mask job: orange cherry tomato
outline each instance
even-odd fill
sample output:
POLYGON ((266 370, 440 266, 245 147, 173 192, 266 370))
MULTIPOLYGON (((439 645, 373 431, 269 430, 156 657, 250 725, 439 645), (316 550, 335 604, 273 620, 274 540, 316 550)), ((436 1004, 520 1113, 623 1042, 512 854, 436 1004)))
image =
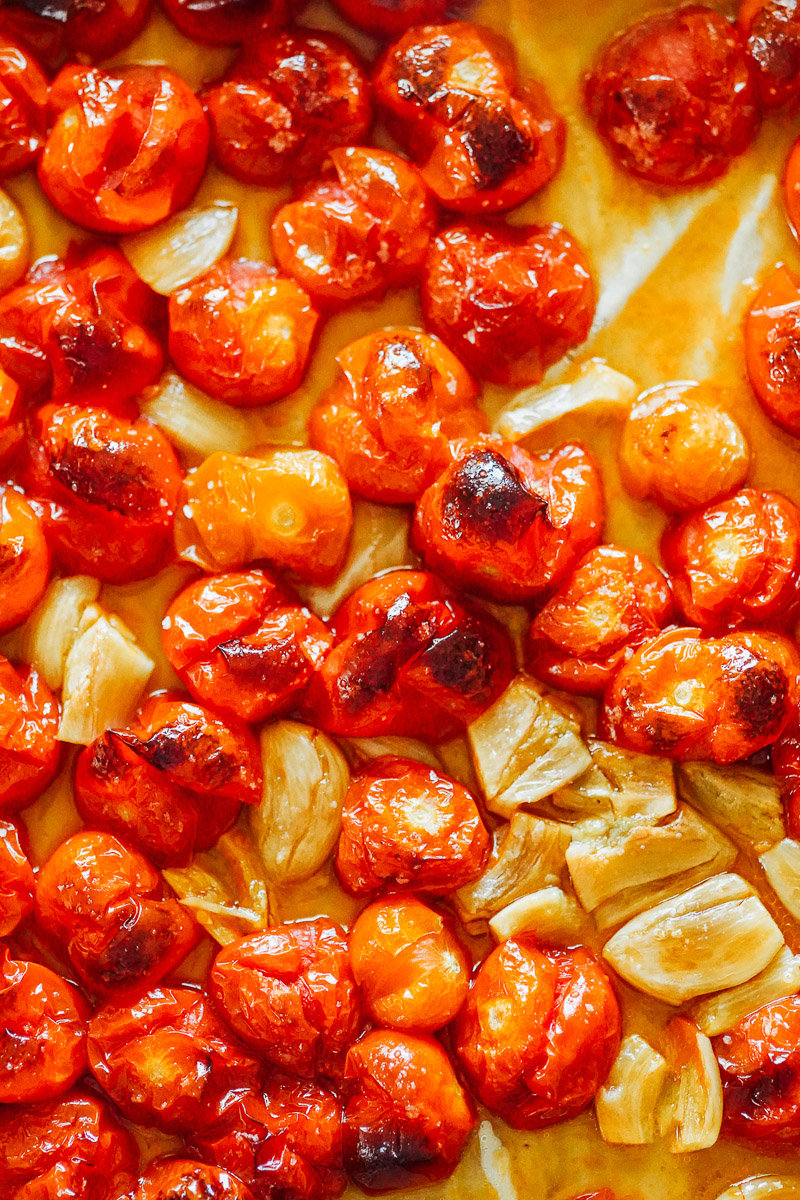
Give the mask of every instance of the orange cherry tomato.
POLYGON ((474 1106, 462 1087, 444 1050, 432 1037, 382 1030, 370 1032, 348 1051, 343 1088, 345 1104, 343 1127, 343 1151, 346 1173, 357 1186, 371 1193, 416 1187, 448 1177, 456 1167, 476 1121, 474 1106))
POLYGON ((758 1141, 796 1144, 800 1139, 800 996, 795 995, 768 1003, 740 1021, 733 1029, 715 1039, 714 1046, 722 1076, 724 1103, 724 1129, 731 1135, 758 1141))
POLYGON ((8 32, 34 51, 50 71, 56 71, 66 58, 101 60, 111 57, 129 43, 144 27, 152 8, 152 0, 92 0, 88 6, 74 0, 47 0, 46 4, 24 0, 4 0, 0 21, 0 30, 8 32))
POLYGON ((216 1117, 216 1107, 233 1091, 257 1084, 262 1072, 260 1064, 230 1037, 201 993, 192 989, 159 987, 146 993, 130 1004, 111 1001, 96 1012, 89 1023, 88 1052, 89 1067, 106 1094, 130 1120, 169 1132, 194 1132, 216 1117))
POLYGON ((331 622, 335 645, 312 677, 302 708, 314 725, 344 736, 406 735, 437 743, 457 734, 495 701, 509 683, 515 668, 513 650, 505 630, 483 611, 457 599, 436 576, 425 572, 391 571, 362 585, 338 608, 331 622))
POLYGON ((181 374, 209 394, 232 405, 245 407, 269 403, 297 388, 305 371, 318 318, 306 292, 293 281, 282 278, 268 265, 242 259, 225 261, 171 295, 169 303, 169 353, 181 374))
POLYGON ((604 49, 586 82, 585 98, 588 111, 620 167, 650 183, 674 187, 693 187, 725 173, 733 158, 748 149, 759 124, 756 89, 742 38, 734 25, 721 14, 700 4, 690 4, 644 17, 617 35, 604 49))
POLYGON ((0 631, 9 630, 26 619, 44 594, 50 576, 50 555, 42 523, 39 517, 24 497, 11 487, 0 491, 0 631))
POLYGON ((473 222, 452 225, 433 239, 424 271, 421 296, 426 326, 443 340, 477 378, 516 388, 538 383, 547 368, 585 340, 591 328, 596 304, 595 288, 588 262, 579 244, 559 225, 523 225, 514 227, 473 222))
POLYGON ((66 571, 90 574, 107 582, 122 583, 147 577, 159 569, 170 555, 172 524, 181 486, 181 471, 172 446, 159 430, 142 417, 134 425, 99 408, 47 405, 36 414, 26 476, 30 496, 43 516, 46 534, 54 557, 66 571))
POLYGON ((452 922, 411 895, 393 895, 370 904, 358 917, 350 936, 350 954, 354 977, 361 991, 366 1013, 379 1025, 428 1032, 440 1029, 455 1017, 466 997, 469 985, 469 962, 467 954, 455 934, 452 922))
POLYGON ((19 830, 13 822, 0 819, 0 937, 8 937, 33 908, 34 878, 32 868, 22 847, 19 830))
POLYGON ((526 662, 530 672, 560 689, 584 695, 601 695, 620 666, 629 659, 640 645, 654 636, 671 620, 673 609, 670 582, 649 560, 631 551, 615 545, 602 545, 587 553, 560 588, 534 618, 527 637, 526 662))
POLYGON ((78 811, 89 826, 110 830, 147 855, 157 866, 186 864, 195 852, 209 849, 234 822, 242 804, 258 804, 262 797, 263 773, 258 745, 246 725, 232 717, 225 719, 204 707, 178 697, 159 694, 146 701, 129 727, 108 731, 80 753, 77 763, 73 790, 78 811))
POLYGON ((796 102, 800 93, 800 0, 742 0, 738 14, 738 29, 746 44, 746 49, 762 109, 772 109, 796 102))
POLYGON ((604 516, 602 480, 594 460, 582 447, 568 444, 536 456, 494 435, 486 435, 452 445, 453 462, 423 494, 416 508, 412 541, 428 567, 458 587, 483 594, 499 602, 516 603, 543 597, 559 585, 587 551, 599 542, 604 516))
POLYGON ((0 654, 0 812, 8 813, 24 807, 41 794, 56 774, 61 758, 61 747, 57 740, 60 712, 58 702, 34 667, 16 669, 0 654))
POLYGON ((781 264, 772 272, 752 302, 745 319, 745 346, 748 374, 757 399, 769 417, 795 436, 800 436, 800 279, 781 264))
POLYGON ((326 175, 295 199, 277 210, 271 228, 273 252, 279 268, 298 282, 321 304, 335 305, 381 296, 387 289, 411 283, 420 273, 435 226, 435 212, 428 189, 415 167, 389 151, 360 147, 332 150, 329 156, 336 177, 326 175))
POLYGON ((292 5, 289 0, 210 0, 161 0, 164 11, 181 32, 194 41, 212 45, 234 45, 242 43, 250 44, 252 39, 265 32, 274 32, 287 23, 292 5))
POLYGON ((223 170, 244 182, 273 187, 316 175, 331 150, 363 141, 372 121, 369 81, 359 58, 348 44, 336 35, 318 30, 297 30, 252 38, 223 80, 206 89, 203 98, 211 126, 216 156, 223 170))
POLYGON ((360 1003, 350 964, 345 932, 326 918, 284 924, 243 938, 224 947, 216 957, 210 975, 211 995, 233 1030, 271 1066, 303 1079, 321 1076, 332 1079, 340 1078, 347 1048, 360 1030, 360 1003))
POLYGON ((17 174, 33 164, 38 156, 47 134, 48 81, 34 57, 17 42, 0 31, 0 177, 17 174))
POLYGON ((194 195, 205 168, 209 137, 208 125, 198 99, 178 75, 163 66, 129 66, 110 72, 95 67, 66 66, 51 85, 50 103, 56 117, 39 162, 39 180, 48 198, 60 212, 84 228, 107 233, 130 233, 153 226, 185 206, 194 195))
POLYGON ((161 876, 144 857, 107 833, 81 832, 72 836, 58 848, 40 870, 36 881, 35 914, 38 925, 67 955, 84 983, 96 994, 122 996, 132 991, 141 992, 167 976, 194 946, 199 930, 188 910, 173 899, 164 899, 161 876))
POLYGON ((326 627, 279 582, 263 570, 201 579, 181 591, 169 607, 162 626, 164 651, 169 661, 195 698, 228 715, 255 722, 289 711, 298 705, 314 670, 321 664, 334 640, 326 627))
POLYGON ((385 111, 391 131, 419 164, 427 184, 445 207, 466 214, 491 214, 516 206, 547 184, 559 168, 564 154, 565 124, 555 111, 543 86, 530 79, 517 78, 514 52, 506 40, 492 31, 462 21, 411 29, 379 59, 374 76, 376 98, 385 111))
POLYGON ((522 935, 500 944, 481 965, 465 1005, 455 1024, 455 1046, 463 1069, 476 1094, 489 1110, 498 1114, 514 1128, 537 1129, 573 1116, 587 1107, 606 1078, 617 1051, 621 1030, 620 1009, 608 976, 585 946, 565 950, 537 945, 534 935, 522 935))
POLYGON ((341 883, 350 894, 373 893, 387 883, 431 894, 446 894, 472 881, 480 874, 489 853, 490 839, 472 794, 454 780, 434 769, 409 759, 387 755, 373 760, 354 774, 343 804, 342 825, 335 866, 341 883))
POLYGON ((392 328, 369 334, 344 348, 336 357, 341 372, 334 385, 312 413, 309 428, 312 445, 336 459, 352 490, 371 500, 386 503, 413 503, 451 460, 450 440, 478 435, 487 428, 486 418, 476 404, 477 389, 470 375, 439 339, 413 329, 392 328))
POLYGON ((444 20, 447 14, 448 0, 333 0, 334 6, 347 21, 375 37, 385 40, 398 37, 413 26, 438 23, 444 20))
POLYGON ((700 630, 683 628, 665 632, 646 644, 620 669, 606 694, 601 715, 602 735, 635 751, 681 759, 707 759, 722 764, 744 759, 775 741, 783 731, 798 702, 798 677, 800 658, 793 642, 774 633, 736 632, 717 639, 702 637, 700 630))
POLYGON ((253 1194, 238 1178, 225 1169, 182 1158, 156 1160, 150 1163, 139 1180, 137 1185, 126 1200, 197 1200, 201 1197, 205 1200, 253 1200, 253 1194))

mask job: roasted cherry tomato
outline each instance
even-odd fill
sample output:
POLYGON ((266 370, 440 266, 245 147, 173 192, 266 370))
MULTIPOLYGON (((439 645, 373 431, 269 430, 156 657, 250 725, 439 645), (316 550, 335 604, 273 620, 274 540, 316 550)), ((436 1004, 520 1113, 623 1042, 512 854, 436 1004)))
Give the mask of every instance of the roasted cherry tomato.
POLYGON ((89 1025, 88 1056, 91 1072, 124 1115, 134 1122, 172 1132, 195 1132, 215 1117, 218 1104, 223 1104, 229 1092, 257 1084, 263 1068, 230 1037, 201 993, 188 988, 160 988, 147 992, 131 1004, 112 1001, 94 1013, 89 1025))
POLYGON ((34 880, 32 867, 22 847, 19 830, 13 822, 0 819, 0 937, 7 937, 31 911, 33 904, 34 880))
POLYGON ((335 174, 326 175, 295 199, 277 210, 270 229, 276 264, 322 304, 335 305, 381 296, 389 287, 398 287, 413 281, 421 270, 435 226, 435 215, 430 195, 417 169, 389 151, 360 147, 333 150, 329 156, 335 174))
POLYGON ((439 339, 413 329, 393 328, 371 333, 346 347, 336 356, 341 374, 312 414, 309 428, 312 444, 333 457, 339 464, 351 489, 369 499, 385 503, 413 503, 451 460, 450 440, 478 435, 487 428, 486 418, 476 404, 476 387, 466 370, 439 339))
POLYGON ((32 962, 12 960, 4 947, 0 953, 0 1103, 26 1103, 50 1099, 68 1090, 87 1069, 86 1025, 89 1014, 88 1004, 73 987, 48 968, 32 962))
POLYGON ((360 1002, 351 969, 345 933, 329 920, 321 918, 274 927, 243 938, 223 948, 215 959, 210 976, 211 995, 233 1029, 273 1067, 302 1078, 324 1077, 336 1080, 341 1074, 347 1048, 358 1033, 360 1022, 360 1002))
POLYGON ((101 60, 112 56, 134 39, 146 22, 152 7, 151 0, 70 0, 4 0, 0 21, 0 29, 9 32, 40 55, 49 70, 57 70, 65 58, 101 60))
POLYGON ((157 334, 164 303, 139 279, 122 254, 114 247, 91 244, 70 246, 65 259, 46 260, 31 271, 26 281, 0 298, 0 363, 29 396, 64 403, 95 404, 133 414, 133 406, 127 403, 158 378, 165 358, 157 334))
POLYGON ((771 746, 771 761, 776 780, 780 785, 782 798, 786 816, 787 831, 792 838, 800 839, 800 715, 793 714, 782 734, 771 746))
POLYGON ((212 130, 216 155, 223 170, 246 182, 272 187, 315 175, 333 148, 360 143, 371 126, 372 114, 368 76, 352 49, 338 36, 316 30, 301 30, 260 37, 248 42, 224 80, 205 90, 204 102, 212 130))
POLYGON ((577 242, 559 225, 498 226, 472 222, 453 225, 433 239, 422 280, 422 304, 426 325, 449 346, 477 378, 512 387, 522 387, 540 382, 546 368, 563 357, 568 350, 584 342, 590 330, 595 310, 595 289, 587 259, 577 242))
POLYGON ((334 647, 313 675, 303 707, 312 722, 333 733, 349 736, 400 734, 438 743, 460 732, 498 698, 514 674, 513 651, 506 632, 487 614, 456 599, 434 574, 402 570, 387 573, 362 585, 339 607, 332 620, 334 647))
POLYGON ((604 49, 586 83, 586 103, 590 115, 621 167, 650 183, 676 187, 698 185, 725 173, 733 158, 748 149, 759 123, 756 90, 743 41, 734 25, 722 15, 703 5, 689 4, 642 18, 616 36, 604 49))
POLYGON ((520 935, 499 945, 480 966, 467 1001, 455 1024, 455 1044, 463 1070, 481 1102, 515 1128, 536 1129, 576 1115, 589 1104, 604 1081, 617 1052, 621 1029, 620 1010, 609 978, 592 954, 584 946, 566 950, 540 946, 533 935, 520 935))
POLYGON ((752 302, 745 319, 745 345, 748 374, 757 399, 769 417, 795 436, 800 436, 800 279, 781 264, 773 271, 752 302))
POLYGON ((134 1190, 124 1200, 254 1200, 251 1191, 235 1176, 225 1169, 187 1159, 176 1158, 158 1160, 149 1164, 134 1190))
POLYGON ((517 78, 514 53, 509 43, 495 32, 463 22, 412 28, 380 59, 374 77, 376 95, 387 116, 391 130, 420 165, 424 178, 443 206, 464 213, 496 213, 519 204, 552 179, 564 157, 565 123, 553 108, 544 88, 533 80, 517 78))
POLYGON ((476 1120, 473 1104, 462 1087, 444 1050, 433 1038, 406 1033, 383 1030, 370 1032, 348 1051, 343 1088, 345 1105, 343 1125, 343 1150, 345 1170, 356 1185, 370 1193, 415 1187, 448 1177, 456 1167, 476 1120))
POLYGON ((560 588, 533 619, 527 639, 526 662, 530 672, 561 690, 587 695, 601 695, 622 664, 628 660, 639 646, 656 635, 671 620, 673 605, 670 584, 661 571, 640 554, 614 545, 601 545, 587 554, 560 588))
POLYGON ((721 1068, 724 1102, 724 1128, 732 1135, 760 1141, 797 1143, 800 1138, 800 996, 794 995, 768 1003, 740 1021, 733 1029, 715 1039, 714 1047, 721 1068))
POLYGON ((796 102, 800 93, 800 0, 741 0, 738 16, 738 28, 744 40, 762 109, 770 109, 796 102))
POLYGON ((490 839, 472 794, 464 787, 439 771, 413 760, 387 755, 375 759, 354 774, 343 804, 341 832, 335 866, 344 888, 354 894, 365 894, 390 884, 434 894, 451 892, 475 879, 481 872, 489 852, 490 839))
POLYGON ((494 435, 486 435, 452 445, 453 461, 417 502, 412 541, 428 567, 456 585, 500 602, 517 603, 542 597, 559 585, 583 555, 600 540, 604 515, 602 479, 594 461, 582 447, 568 444, 536 456, 494 435))
POLYGON ((715 639, 702 637, 700 630, 683 628, 665 632, 641 648, 619 671, 606 694, 600 721, 605 736, 635 751, 681 759, 707 759, 722 764, 744 759, 775 741, 783 731, 798 702, 798 674, 800 662, 795 644, 778 634, 738 632, 715 639))
POLYGON ((277 580, 262 570, 203 578, 181 591, 168 609, 162 626, 164 650, 169 661, 194 696, 225 714, 256 722, 290 710, 298 705, 314 670, 320 666, 334 640, 326 627, 277 580))
POLYGON ((35 161, 44 142, 47 130, 48 81, 36 60, 18 43, 0 32, 0 177, 12 175, 26 169, 35 161))
POLYGON ((60 764, 60 745, 57 740, 60 715, 58 702, 36 669, 32 667, 17 670, 0 654, 0 811, 7 813, 24 807, 38 796, 52 780, 60 764))
POLYGON ((172 295, 169 302, 169 351, 180 373, 215 398, 237 406, 261 405, 277 399, 296 389, 304 374, 318 318, 306 292, 293 281, 278 277, 273 267, 243 259, 224 261, 172 295))
POLYGON ((233 718, 224 719, 206 708, 178 697, 159 695, 147 700, 129 727, 108 731, 82 752, 77 763, 74 786, 75 801, 86 824, 111 831, 147 854, 157 866, 187 863, 194 852, 209 849, 236 819, 242 803, 259 804, 262 795, 263 773, 258 745, 246 725, 233 718))
POLYGON ((265 32, 275 32, 288 22, 293 0, 210 0, 161 0, 162 6, 171 20, 181 32, 194 41, 214 45, 235 45, 241 43, 250 44, 252 39, 265 32))
POLYGON ((17 625, 30 615, 46 589, 50 573, 50 555, 41 519, 23 496, 12 488, 5 488, 0 495, 0 631, 5 631, 17 625))
POLYGON ((367 1015, 380 1025, 426 1032, 440 1029, 456 1016, 466 996, 469 984, 469 962, 467 954, 455 934, 452 922, 411 895, 393 895, 370 904, 358 917, 350 936, 350 953, 354 977, 361 991, 367 1015))
POLYGON ((164 564, 171 550, 172 523, 181 485, 181 471, 172 446, 160 431, 143 418, 133 424, 96 407, 84 409, 68 405, 50 405, 38 411, 30 444, 26 480, 30 495, 43 515, 46 533, 53 555, 66 571, 90 574, 107 582, 122 583, 150 576, 164 564))
POLYGON ((5 1190, 2 1196, 15 1200, 103 1200, 118 1196, 134 1183, 138 1152, 131 1136, 119 1123, 104 1100, 96 1094, 77 1089, 64 1096, 40 1104, 0 1107, 0 1174, 5 1190))
POLYGON ((198 100, 179 76, 163 66, 129 66, 110 72, 98 68, 65 67, 51 86, 50 104, 57 115, 40 159, 38 172, 41 185, 54 206, 67 217, 85 228, 107 233, 127 233, 151 227, 185 206, 194 195, 205 168, 209 136, 208 125, 198 100))
POLYGON ((401 35, 413 26, 440 22, 446 18, 449 0, 334 0, 334 6, 347 21, 375 37, 387 40, 401 35))
POLYGON ((36 881, 35 912, 38 925, 66 953, 82 980, 92 991, 102 995, 124 995, 133 991, 141 992, 169 974, 194 945, 199 931, 189 911, 173 899, 164 899, 161 876, 141 854, 128 848, 109 833, 78 832, 61 845, 40 870, 36 881))

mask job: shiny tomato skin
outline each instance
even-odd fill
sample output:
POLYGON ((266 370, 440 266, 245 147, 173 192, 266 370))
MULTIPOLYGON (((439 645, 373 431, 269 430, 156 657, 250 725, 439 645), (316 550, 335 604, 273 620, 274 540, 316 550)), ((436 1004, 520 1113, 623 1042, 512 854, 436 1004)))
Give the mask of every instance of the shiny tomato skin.
POLYGON ((797 714, 793 714, 781 735, 771 746, 771 762, 776 780, 780 786, 786 821, 788 835, 793 838, 800 839, 800 722, 797 714))
POLYGON ((388 40, 400 36, 413 26, 438 23, 445 19, 449 0, 334 0, 334 7, 349 23, 379 39, 388 40))
POLYGON ((733 1029, 714 1039, 714 1047, 721 1070, 724 1102, 724 1129, 729 1135, 757 1142, 780 1144, 796 1144, 800 1135, 800 1056, 798 1050, 800 1027, 800 997, 794 995, 768 1003, 741 1020, 733 1029))
POLYGON ((620 1009, 608 976, 589 950, 581 946, 565 950, 538 945, 535 936, 526 933, 502 943, 484 960, 475 977, 469 997, 454 1026, 454 1043, 463 1071, 481 1101, 516 1129, 538 1129, 575 1115, 587 1107, 606 1078, 618 1048, 621 1028, 620 1009))
POLYGON ((51 0, 45 5, 24 0, 6 0, 0 16, 0 31, 9 33, 38 56, 48 71, 56 72, 66 58, 97 61, 111 57, 133 40, 145 25, 153 6, 153 0, 94 0, 87 6, 72 0, 51 0))
POLYGON ((50 578, 50 554, 41 520, 24 496, 12 488, 6 488, 0 495, 0 633, 12 628, 28 617, 44 593, 50 578))
POLYGON ((294 0, 213 0, 210 5, 207 0, 160 0, 164 11, 179 30, 194 41, 210 45, 236 45, 249 42, 260 33, 277 31, 288 22, 292 7, 301 7, 294 4, 294 0))
POLYGON ((800 435, 800 279, 784 265, 779 265, 769 276, 752 302, 745 319, 745 350, 749 379, 759 403, 770 418, 796 437, 800 435))
POLYGON ((7 813, 23 808, 43 792, 55 775, 61 760, 61 747, 57 739, 60 716, 59 703, 34 667, 16 669, 0 654, 0 812, 7 813))
POLYGON ((741 0, 737 21, 739 31, 744 41, 762 109, 772 109, 796 103, 800 92, 800 3, 796 0, 741 0))
POLYGON ((226 1169, 185 1158, 167 1158, 156 1160, 148 1164, 134 1189, 126 1196, 124 1200, 253 1200, 253 1195, 248 1187, 226 1169))
POLYGON ((16 174, 24 170, 36 161, 47 134, 48 80, 33 56, 20 44, 0 31, 0 178, 16 174))
POLYGON ((11 821, 0 819, 0 937, 8 937, 31 911, 33 906, 34 880, 33 870, 24 851, 18 827, 11 821))

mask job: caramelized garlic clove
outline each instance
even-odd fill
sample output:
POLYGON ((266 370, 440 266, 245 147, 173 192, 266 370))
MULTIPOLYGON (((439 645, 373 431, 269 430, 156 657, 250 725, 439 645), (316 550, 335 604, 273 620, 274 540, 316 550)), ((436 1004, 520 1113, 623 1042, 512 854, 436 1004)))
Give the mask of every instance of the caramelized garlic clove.
POLYGON ((654 1142, 656 1135, 656 1118, 659 1099, 667 1077, 668 1069, 666 1060, 639 1035, 633 1034, 624 1038, 608 1077, 595 1098, 595 1110, 602 1137, 609 1144, 642 1145, 654 1142))
POLYGON ((189 207, 151 229, 121 238, 120 247, 138 276, 157 293, 167 296, 199 277, 221 260, 229 249, 236 231, 238 216, 238 209, 228 202, 218 201, 203 207, 189 207))

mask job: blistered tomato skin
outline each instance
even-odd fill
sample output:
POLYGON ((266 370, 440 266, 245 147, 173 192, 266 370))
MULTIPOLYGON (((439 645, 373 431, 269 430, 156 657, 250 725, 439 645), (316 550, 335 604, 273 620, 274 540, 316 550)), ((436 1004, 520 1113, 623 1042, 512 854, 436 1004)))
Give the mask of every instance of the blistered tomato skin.
POLYGON ((184 207, 194 195, 205 168, 209 136, 207 121, 198 100, 181 78, 165 67, 133 66, 114 71, 70 66, 63 69, 51 86, 50 103, 56 117, 39 163, 38 176, 45 193, 59 211, 86 229, 119 235, 149 228, 184 207))
POLYGON ((342 827, 335 864, 341 884, 350 894, 362 895, 377 892, 385 883, 435 895, 448 894, 478 877, 489 854, 490 839, 471 792, 441 772, 412 760, 388 755, 377 758, 354 774, 342 808, 342 827))
POLYGON ((443 340, 477 378, 511 387, 523 387, 538 383, 547 367, 562 358, 568 350, 584 342, 591 328, 596 302, 595 288, 588 262, 579 244, 560 225, 497 226, 473 222, 452 225, 433 240, 423 273, 421 297, 426 326, 443 340))
POLYGON ((704 638, 698 629, 668 630, 644 646, 621 668, 605 695, 601 716, 601 730, 606 737, 636 751, 679 759, 704 759, 723 764, 744 759, 774 742, 785 728, 798 702, 798 674, 800 662, 794 642, 775 633, 737 632, 718 638, 704 638))
POLYGON ((613 545, 602 545, 589 552, 534 618, 527 637, 526 664, 531 673, 562 690, 584 695, 600 696, 621 665, 628 660, 640 645, 654 636, 670 622, 674 610, 670 581, 647 559, 632 551, 613 545))
POLYGON ((334 640, 326 627, 271 575, 261 570, 203 578, 180 592, 168 610, 163 623, 163 645, 168 660, 197 700, 212 705, 218 712, 255 723, 291 710, 299 703, 314 671, 319 668, 334 640))
POLYGON ((72 0, 51 0, 45 5, 24 0, 7 0, 0 15, 0 31, 8 32, 38 55, 48 71, 56 71, 66 58, 100 60, 110 57, 129 43, 144 27, 153 6, 153 0, 94 0, 87 6, 72 0))
POLYGON ((406 1033, 383 1030, 369 1033, 348 1051, 343 1088, 344 1101, 343 1148, 345 1168, 352 1182, 370 1194, 418 1186, 448 1177, 457 1165, 475 1121, 475 1111, 441 1045, 432 1038, 406 1033))
POLYGON ((414 281, 420 273, 437 220, 430 193, 416 168, 398 156, 385 150, 357 146, 332 150, 329 156, 335 174, 327 175, 276 212, 271 228, 273 251, 279 268, 303 286, 321 305, 334 306, 380 296, 390 287, 399 287, 414 281))
POLYGON ((543 597, 559 585, 586 552, 599 542, 604 518, 603 488, 598 466, 582 447, 568 444, 540 455, 531 455, 520 447, 490 434, 452 445, 453 462, 423 494, 416 507, 412 542, 427 566, 455 586, 479 593, 499 602, 518 603, 543 597))
POLYGON ((111 834, 79 832, 63 843, 40 870, 36 881, 35 914, 37 925, 66 953, 85 985, 100 996, 122 996, 147 989, 169 974, 195 944, 199 930, 189 912, 175 900, 163 898, 161 876, 141 854, 128 848, 111 834))
POLYGON ((537 1129, 574 1116, 588 1106, 607 1076, 620 1041, 620 1011, 608 975, 584 946, 566 950, 538 946, 534 935, 522 935, 500 944, 481 965, 454 1029, 454 1042, 461 1065, 475 1093, 489 1110, 501 1116, 514 1128, 537 1129))
POLYGON ((88 826, 109 830, 147 855, 157 866, 186 864, 195 852, 209 849, 235 820, 242 804, 258 804, 261 798, 263 774, 258 746, 248 726, 234 718, 225 719, 201 705, 170 695, 158 695, 147 700, 129 727, 108 731, 80 753, 76 767, 74 794, 79 813, 88 826))
POLYGON ((372 333, 345 347, 336 358, 341 372, 333 386, 312 413, 309 429, 312 445, 336 459, 351 489, 368 499, 384 503, 413 504, 451 459, 450 441, 479 434, 487 428, 486 418, 476 404, 477 388, 467 371, 439 339, 413 329, 393 328, 372 333))
POLYGON ((738 11, 738 27, 745 44, 762 109, 772 109, 795 103, 800 93, 800 3, 796 0, 743 0, 738 11))
POLYGON ((714 1048, 721 1068, 724 1102, 724 1128, 730 1135, 756 1141, 795 1143, 800 1139, 800 996, 791 996, 767 1004, 743 1019, 730 1031, 715 1039, 714 1048))
POLYGON ((292 7, 300 7, 291 0, 215 0, 209 5, 208 0, 161 0, 162 6, 170 19, 182 33, 194 41, 211 45, 235 45, 246 42, 264 32, 275 32, 288 22, 292 7))
POLYGON ((245 407, 264 404, 284 396, 298 386, 305 371, 318 318, 307 293, 293 281, 282 278, 268 265, 241 259, 223 262, 172 295, 169 304, 169 352, 176 366, 185 377, 212 396, 235 406, 245 407))
POLYGON ((334 1080, 340 1078, 348 1045, 356 1038, 360 1024, 360 1002, 351 969, 345 932, 329 920, 320 918, 278 926, 246 937, 225 947, 216 957, 210 976, 211 995, 233 1030, 270 1065, 295 1077, 311 1079, 319 1076, 334 1080))
POLYGON ((0 178, 19 173, 34 163, 44 142, 47 130, 48 81, 34 57, 17 42, 0 32, 0 178))
POLYGON ((9 813, 24 807, 37 797, 53 779, 60 763, 61 747, 57 740, 60 715, 58 702, 34 667, 15 669, 9 661, 0 655, 0 812, 9 813))
POLYGON ((6 488, 0 495, 0 631, 11 629, 27 618, 41 598, 47 586, 50 573, 50 555, 41 520, 24 497, 12 488, 6 488))
POLYGON ((757 399, 768 416, 794 436, 800 436, 800 279, 782 265, 777 267, 767 279, 751 304, 745 320, 745 347, 748 375, 757 399))
POLYGON ((586 82, 585 95, 588 112, 621 168, 650 183, 672 187, 693 187, 725 173, 733 158, 747 150, 759 124, 756 89, 743 42, 735 26, 720 14, 704 6, 691 4, 645 17, 617 35, 602 52, 586 82))
POLYGON ((159 1159, 149 1164, 130 1195, 129 1200, 253 1200, 253 1195, 248 1187, 226 1169, 184 1158, 159 1159))
POLYGON ((317 173, 332 149, 361 142, 372 124, 372 110, 369 81, 361 63, 349 45, 334 34, 305 30, 260 37, 248 42, 224 80, 206 89, 203 99, 211 126, 216 156, 222 169, 242 181, 265 186, 277 186, 310 177, 317 173))
POLYGON ((0 818, 0 937, 8 937, 31 911, 33 906, 34 881, 33 870, 23 849, 18 827, 12 822, 0 818))

